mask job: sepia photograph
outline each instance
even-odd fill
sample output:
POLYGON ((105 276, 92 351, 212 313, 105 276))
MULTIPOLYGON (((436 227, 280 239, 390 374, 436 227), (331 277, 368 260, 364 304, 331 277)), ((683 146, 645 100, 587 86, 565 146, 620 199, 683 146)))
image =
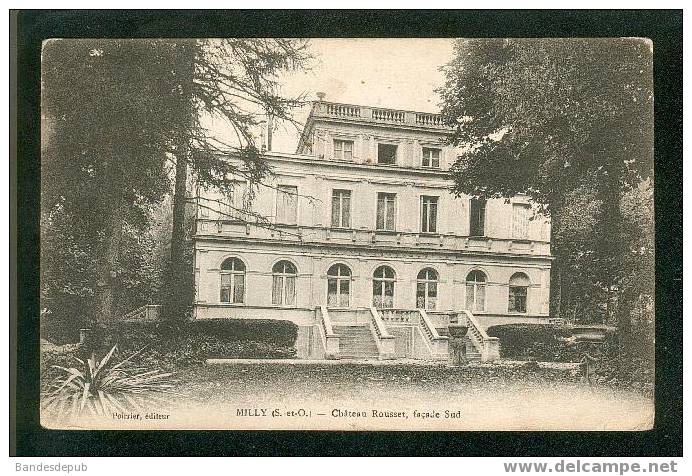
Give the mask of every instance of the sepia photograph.
POLYGON ((41 47, 40 280, 40 424, 47 429, 76 430, 583 431, 645 431, 654 428, 655 361, 654 122, 653 62, 657 49, 649 38, 63 38, 46 39, 41 47))

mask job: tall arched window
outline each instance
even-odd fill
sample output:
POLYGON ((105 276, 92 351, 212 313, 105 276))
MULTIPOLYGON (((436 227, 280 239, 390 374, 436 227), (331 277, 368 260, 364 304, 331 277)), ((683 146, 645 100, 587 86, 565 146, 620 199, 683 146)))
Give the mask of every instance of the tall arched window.
POLYGON ((424 268, 417 274, 416 302, 418 308, 429 310, 434 310, 436 306, 438 294, 438 274, 433 268, 424 268))
POLYGON ((329 269, 327 273, 328 287, 327 305, 335 307, 349 307, 351 271, 345 264, 334 264, 329 269))
POLYGON ((486 281, 487 281, 486 276, 482 271, 474 270, 469 273, 466 278, 466 309, 472 311, 485 311, 486 281))
POLYGON ((393 302, 395 281, 395 272, 390 266, 381 266, 376 268, 373 274, 373 306, 377 308, 394 308, 393 302))
POLYGON ((276 263, 272 269, 273 276, 272 297, 272 304, 277 305, 291 306, 295 304, 297 270, 294 264, 285 260, 283 260, 276 263))
POLYGON ((530 285, 530 281, 526 274, 518 272, 512 275, 509 282, 509 299, 508 308, 509 312, 523 313, 527 313, 527 307, 528 289, 530 285))
POLYGON ((221 302, 236 303, 243 303, 245 292, 245 265, 239 258, 228 258, 222 263, 220 272, 221 278, 221 287, 220 298, 221 302))

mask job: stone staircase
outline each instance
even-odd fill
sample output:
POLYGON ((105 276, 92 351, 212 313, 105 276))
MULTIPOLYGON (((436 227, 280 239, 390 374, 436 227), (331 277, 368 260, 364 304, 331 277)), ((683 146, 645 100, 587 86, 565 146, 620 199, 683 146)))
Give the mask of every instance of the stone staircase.
POLYGON ((379 352, 369 326, 347 325, 334 325, 333 330, 339 337, 340 359, 379 359, 379 352))
POLYGON ((388 310, 383 312, 374 308, 360 308, 353 310, 329 310, 324 306, 316 307, 317 331, 321 342, 316 354, 317 358, 372 360, 407 359, 429 360, 442 362, 455 360, 461 351, 467 361, 488 362, 499 359, 499 340, 487 334, 473 314, 464 310, 450 316, 450 320, 433 318, 424 310, 388 310), (464 345, 463 351, 458 349, 458 345, 464 345), (453 326, 454 336, 449 335, 453 326))

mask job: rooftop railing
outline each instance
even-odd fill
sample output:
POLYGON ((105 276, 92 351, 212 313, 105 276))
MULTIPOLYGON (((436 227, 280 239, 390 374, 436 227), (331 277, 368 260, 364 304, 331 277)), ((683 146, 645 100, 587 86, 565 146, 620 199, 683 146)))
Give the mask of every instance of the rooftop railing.
POLYGON ((315 102, 312 111, 312 115, 316 117, 328 117, 357 120, 377 123, 407 125, 422 127, 444 129, 449 129, 444 123, 440 114, 426 113, 374 107, 324 102, 315 102))

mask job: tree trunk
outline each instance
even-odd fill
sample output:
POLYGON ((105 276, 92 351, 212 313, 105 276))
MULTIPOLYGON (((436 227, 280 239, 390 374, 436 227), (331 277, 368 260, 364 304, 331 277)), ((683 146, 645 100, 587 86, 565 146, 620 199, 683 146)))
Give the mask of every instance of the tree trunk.
MULTIPOLYGON (((599 227, 600 227, 599 251, 601 279, 602 284, 605 289, 605 300, 606 314, 603 322, 613 322, 613 316, 618 314, 613 305, 613 292, 619 280, 622 252, 622 221, 620 204, 621 192, 621 171, 617 162, 613 160, 604 167, 605 174, 600 185, 601 189, 599 194, 602 204, 599 227)), ((628 332, 628 326, 618 318, 618 327, 623 331, 628 332)))
POLYGON ((173 202, 173 217, 169 265, 164 282, 165 290, 163 294, 162 312, 164 319, 172 321, 182 321, 186 314, 190 293, 187 288, 190 284, 186 278, 192 270, 187 269, 187 262, 185 258, 185 220, 187 177, 188 162, 190 158, 190 134, 195 112, 192 106, 192 92, 195 64, 196 43, 192 42, 183 46, 181 50, 181 55, 178 59, 178 71, 181 76, 181 102, 183 114, 189 115, 183 122, 189 124, 187 129, 179 131, 175 154, 176 158, 176 169, 173 202))
POLYGON ((170 252, 170 258, 166 275, 163 308, 163 315, 165 319, 178 321, 183 319, 185 312, 185 298, 186 294, 182 288, 184 281, 184 277, 187 272, 185 256, 185 217, 187 170, 187 158, 188 146, 181 144, 177 152, 175 181, 173 201, 173 217, 170 252))
POLYGON ((559 215, 561 212, 560 208, 556 203, 551 208, 551 220, 550 233, 551 253, 554 258, 551 264, 551 294, 549 314, 551 318, 562 318, 563 282, 561 253, 559 252, 560 246, 556 239, 559 229, 559 215))
POLYGON ((112 206, 112 212, 106 221, 104 232, 104 241, 97 269, 98 282, 96 288, 96 307, 97 315, 93 318, 93 323, 106 323, 112 321, 114 314, 113 301, 117 275, 117 268, 122 238, 124 210, 124 181, 120 163, 116 160, 112 160, 110 167, 111 171, 108 185, 112 187, 112 194, 107 195, 112 206))

